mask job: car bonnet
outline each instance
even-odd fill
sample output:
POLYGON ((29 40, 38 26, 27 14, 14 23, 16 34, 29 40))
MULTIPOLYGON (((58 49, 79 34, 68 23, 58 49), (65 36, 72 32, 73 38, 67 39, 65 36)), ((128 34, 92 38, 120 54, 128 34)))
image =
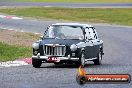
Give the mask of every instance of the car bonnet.
POLYGON ((40 45, 51 44, 57 44, 69 46, 73 44, 76 44, 83 41, 84 40, 74 39, 45 39, 41 41, 40 44, 40 45))

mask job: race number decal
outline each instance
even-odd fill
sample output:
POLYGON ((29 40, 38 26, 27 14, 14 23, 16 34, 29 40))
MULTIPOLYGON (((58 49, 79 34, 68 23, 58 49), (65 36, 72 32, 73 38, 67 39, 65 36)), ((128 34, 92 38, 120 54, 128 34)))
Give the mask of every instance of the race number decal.
POLYGON ((48 57, 48 62, 60 62, 60 59, 56 57, 48 57))

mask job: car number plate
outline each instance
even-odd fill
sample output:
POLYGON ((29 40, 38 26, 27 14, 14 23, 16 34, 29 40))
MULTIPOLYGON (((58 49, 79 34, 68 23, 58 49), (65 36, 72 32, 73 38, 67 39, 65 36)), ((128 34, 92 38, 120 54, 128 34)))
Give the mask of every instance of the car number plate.
POLYGON ((56 57, 48 57, 48 62, 60 62, 60 59, 56 57))

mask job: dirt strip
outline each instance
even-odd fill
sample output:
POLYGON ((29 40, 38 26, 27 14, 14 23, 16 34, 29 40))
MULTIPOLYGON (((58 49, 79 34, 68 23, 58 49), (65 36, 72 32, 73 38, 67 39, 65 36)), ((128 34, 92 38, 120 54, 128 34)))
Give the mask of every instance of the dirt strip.
POLYGON ((31 48, 32 43, 39 39, 39 36, 41 35, 37 34, 30 33, 24 32, 20 32, 12 30, 0 30, 0 42, 2 42, 6 43, 10 45, 14 45, 25 46, 29 47, 30 46, 31 48))

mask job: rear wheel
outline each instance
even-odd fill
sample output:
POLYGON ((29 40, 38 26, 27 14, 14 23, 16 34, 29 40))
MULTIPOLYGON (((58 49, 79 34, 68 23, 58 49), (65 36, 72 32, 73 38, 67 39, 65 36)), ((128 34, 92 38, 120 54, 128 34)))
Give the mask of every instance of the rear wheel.
POLYGON ((38 68, 41 66, 42 62, 41 60, 33 59, 32 57, 32 63, 33 67, 38 68))
POLYGON ((97 65, 101 65, 102 57, 101 51, 97 56, 97 59, 94 60, 94 64, 97 65))

